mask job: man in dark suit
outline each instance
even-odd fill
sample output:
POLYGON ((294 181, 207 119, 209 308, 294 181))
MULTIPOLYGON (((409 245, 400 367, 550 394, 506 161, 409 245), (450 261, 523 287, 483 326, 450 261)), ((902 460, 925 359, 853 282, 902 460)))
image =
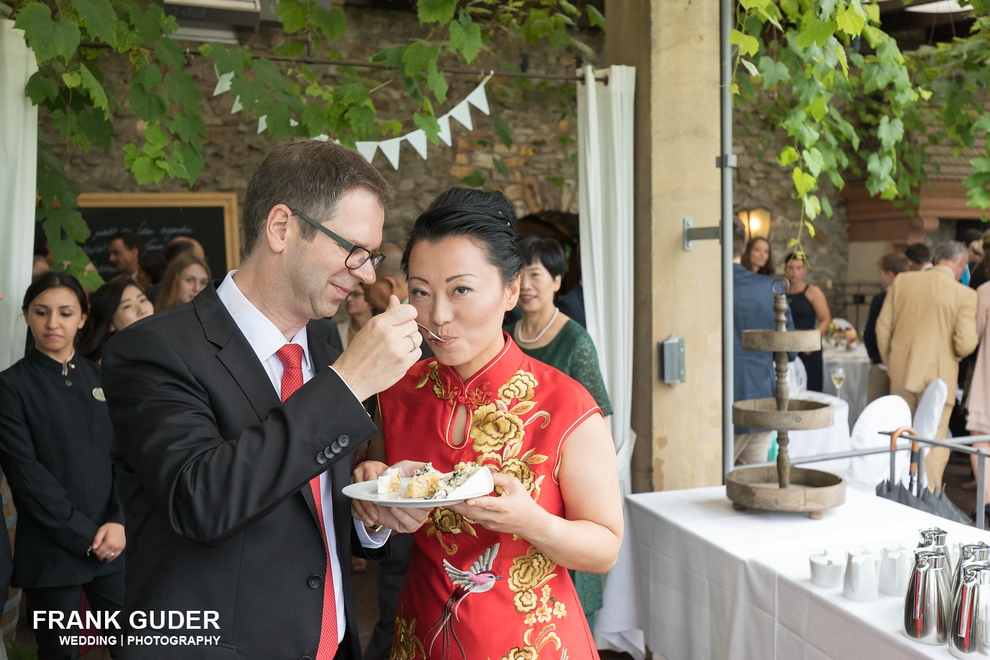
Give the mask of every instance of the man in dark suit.
POLYGON ((360 659, 349 558, 355 539, 364 547, 382 546, 389 529, 413 532, 426 519, 426 510, 379 509, 374 520, 354 521, 341 488, 349 483, 355 449, 376 432, 360 401, 394 384, 421 355, 414 308, 391 301, 390 308, 367 324, 340 357, 326 342, 306 332, 307 321, 332 315, 351 290, 374 280, 385 210, 391 202, 391 188, 359 154, 331 142, 297 141, 279 144, 252 176, 244 203, 244 234, 248 253, 240 269, 187 304, 132 325, 108 344, 103 363, 104 386, 115 431, 112 453, 128 524, 125 636, 124 659, 360 659), (173 618, 166 630, 139 627, 146 616, 153 623, 162 611, 173 618), (181 637, 210 637, 209 643, 175 647, 181 637), (165 643, 148 636, 168 634, 165 643))
MULTIPOLYGON (((772 398, 775 394, 776 380, 773 354, 768 352, 747 351, 742 348, 742 334, 744 330, 775 329, 774 293, 773 289, 775 278, 753 272, 741 265, 741 258, 746 246, 746 229, 739 218, 734 218, 733 300, 734 318, 734 402, 752 399, 772 398)), ((734 460, 736 465, 742 465, 767 461, 771 440, 771 432, 735 427, 734 432, 734 460)), ((789 307, 786 313, 788 330, 794 329, 789 307)), ((786 283, 778 283, 779 291, 783 291, 786 283)), ((796 354, 789 354, 789 360, 793 360, 796 354)))
POLYGON ((863 334, 863 339, 871 364, 869 374, 867 404, 890 393, 890 381, 886 368, 881 359, 876 336, 876 324, 889 288, 898 274, 909 270, 907 257, 899 253, 888 253, 878 261, 879 279, 883 290, 874 296, 872 300, 863 334))

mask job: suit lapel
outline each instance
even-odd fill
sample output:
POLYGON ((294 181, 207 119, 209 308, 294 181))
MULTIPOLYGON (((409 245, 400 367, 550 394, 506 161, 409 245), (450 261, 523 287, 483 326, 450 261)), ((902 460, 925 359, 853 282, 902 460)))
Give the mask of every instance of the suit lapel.
POLYGON ((259 422, 264 420, 271 409, 280 404, 279 398, 271 384, 271 380, 247 340, 238 328, 217 294, 215 282, 213 287, 208 287, 193 299, 193 303, 204 329, 207 339, 219 347, 217 357, 231 375, 257 414, 259 422))

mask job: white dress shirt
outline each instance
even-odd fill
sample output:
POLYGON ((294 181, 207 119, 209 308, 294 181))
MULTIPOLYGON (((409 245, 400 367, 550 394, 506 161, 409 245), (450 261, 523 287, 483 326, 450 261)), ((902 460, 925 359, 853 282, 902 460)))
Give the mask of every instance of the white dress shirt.
MULTIPOLYGON (((283 365, 276 352, 287 343, 298 344, 303 348, 302 368, 303 383, 308 382, 315 374, 312 358, 308 347, 307 330, 305 326, 288 342, 275 325, 243 295, 232 278, 236 271, 230 271, 217 291, 219 298, 254 351, 269 377, 276 393, 280 396, 283 365)), ((343 640, 346 628, 340 559, 337 554, 333 515, 333 500, 329 472, 325 471, 320 476, 322 511, 335 592, 338 636, 338 642, 343 640)), ((382 547, 389 537, 389 530, 386 528, 371 536, 360 521, 355 520, 355 527, 363 546, 369 548, 382 547)))

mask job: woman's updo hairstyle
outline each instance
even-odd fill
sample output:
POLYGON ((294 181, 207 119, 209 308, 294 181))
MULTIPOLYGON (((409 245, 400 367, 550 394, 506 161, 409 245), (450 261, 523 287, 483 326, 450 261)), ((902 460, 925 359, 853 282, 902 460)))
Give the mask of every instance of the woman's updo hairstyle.
POLYGON ((408 260, 415 243, 425 240, 434 244, 446 238, 464 236, 473 239, 483 249, 489 262, 499 270, 503 284, 508 285, 518 277, 524 265, 516 247, 516 221, 513 207, 501 192, 487 192, 471 189, 453 188, 442 193, 416 221, 403 253, 401 267, 408 277, 408 260))

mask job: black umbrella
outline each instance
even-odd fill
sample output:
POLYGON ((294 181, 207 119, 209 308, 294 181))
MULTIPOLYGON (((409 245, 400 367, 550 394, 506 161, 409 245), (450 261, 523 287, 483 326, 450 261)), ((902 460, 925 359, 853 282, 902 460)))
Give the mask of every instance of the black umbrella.
POLYGON ((896 480, 895 461, 898 439, 903 433, 916 434, 912 428, 902 427, 891 434, 890 477, 876 486, 876 492, 878 496, 951 520, 969 525, 972 521, 945 496, 944 490, 930 491, 926 488, 921 488, 918 479, 918 468, 920 443, 914 440, 911 445, 909 483, 907 487, 896 480))

